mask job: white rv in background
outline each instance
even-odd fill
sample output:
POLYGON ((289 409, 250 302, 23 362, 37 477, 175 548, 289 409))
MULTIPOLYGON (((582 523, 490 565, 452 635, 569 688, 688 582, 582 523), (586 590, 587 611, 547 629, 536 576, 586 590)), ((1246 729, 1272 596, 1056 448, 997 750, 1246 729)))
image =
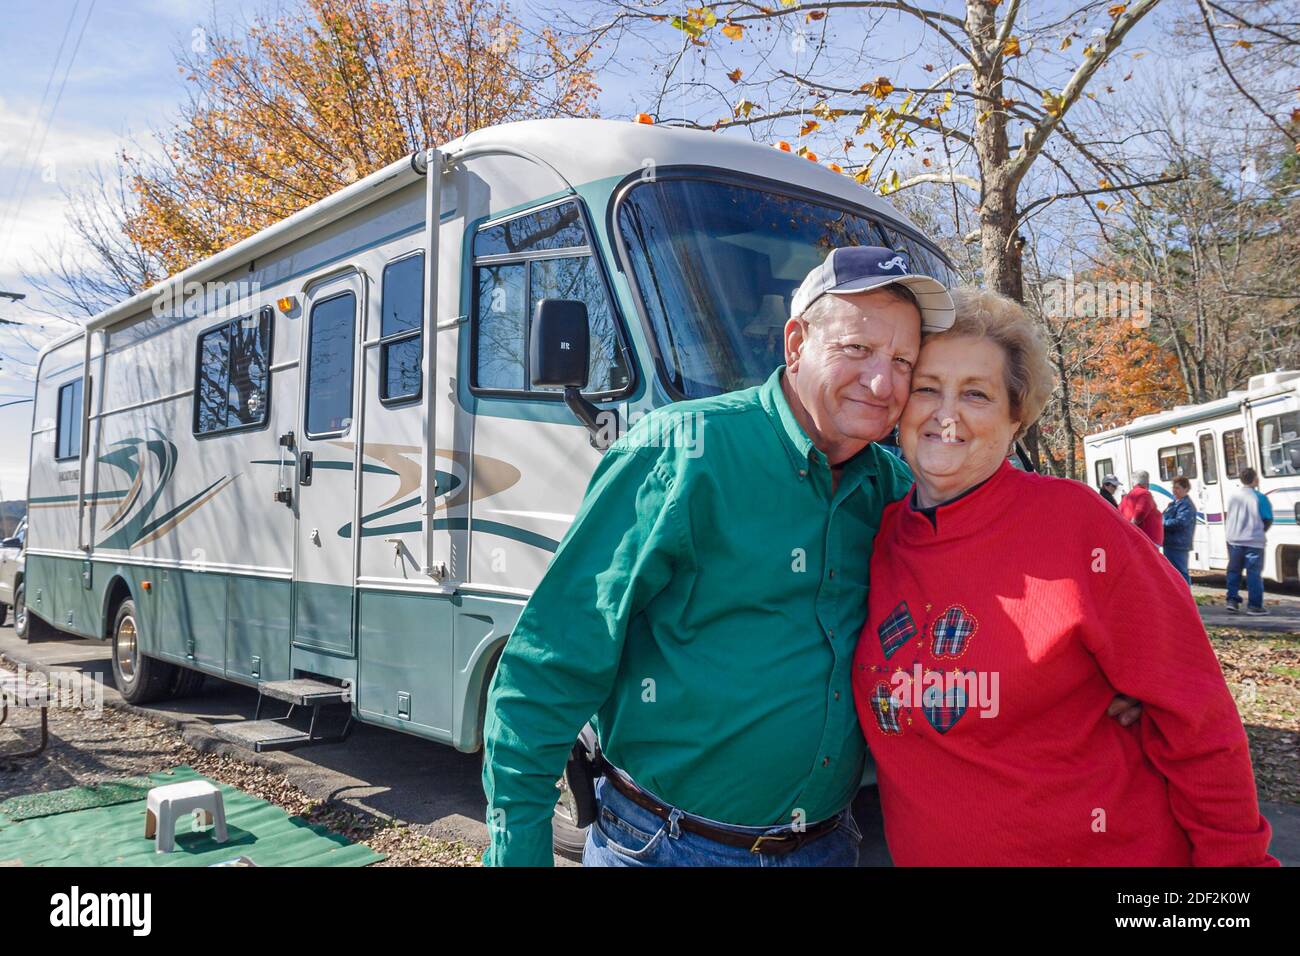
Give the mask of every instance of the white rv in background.
POLYGON ((1179 406, 1169 411, 1140 417, 1126 426, 1087 436, 1084 442, 1089 481, 1098 489, 1105 474, 1117 475, 1126 491, 1130 486, 1132 471, 1145 470, 1151 475, 1150 488, 1161 508, 1172 499, 1171 480, 1179 475, 1188 478, 1199 515, 1189 568, 1203 570, 1226 570, 1228 557, 1224 520, 1225 502, 1240 485, 1239 476, 1244 467, 1253 467, 1259 475, 1259 490, 1270 499, 1275 519, 1267 538, 1263 576, 1279 583, 1300 577, 1300 396, 1300 371, 1279 371, 1250 377, 1247 389, 1231 392, 1224 398, 1194 406, 1179 406))
POLYGON ((471 751, 480 748, 485 697, 493 666, 525 602, 573 519, 601 451, 595 420, 627 422, 668 403, 758 385, 782 362, 782 331, 794 288, 833 246, 886 245, 906 253, 915 269, 952 281, 950 266, 906 218, 850 178, 781 150, 705 132, 606 121, 556 119, 491 127, 393 164, 106 312, 41 353, 35 403, 23 596, 34 624, 112 642, 114 677, 128 701, 192 692, 204 673, 257 687, 265 698, 311 710, 311 728, 278 718, 229 723, 222 732, 257 749, 286 748, 345 735, 354 720, 390 727, 471 751), (579 350, 590 339, 576 382, 543 367, 579 350), (347 708, 347 724, 326 730, 315 720, 321 705, 347 708), (588 336, 569 336, 585 311, 588 336))

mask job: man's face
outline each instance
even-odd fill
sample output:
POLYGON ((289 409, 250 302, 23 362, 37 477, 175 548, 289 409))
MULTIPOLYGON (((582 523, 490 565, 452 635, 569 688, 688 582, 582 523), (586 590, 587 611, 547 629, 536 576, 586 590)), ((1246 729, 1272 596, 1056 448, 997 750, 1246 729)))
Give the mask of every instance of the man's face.
POLYGON ((900 417, 910 389, 911 374, 919 352, 921 317, 918 308, 888 292, 876 291, 852 295, 823 295, 803 317, 790 319, 785 328, 786 364, 793 387, 816 432, 809 437, 824 451, 831 447, 865 443, 886 437, 900 417))

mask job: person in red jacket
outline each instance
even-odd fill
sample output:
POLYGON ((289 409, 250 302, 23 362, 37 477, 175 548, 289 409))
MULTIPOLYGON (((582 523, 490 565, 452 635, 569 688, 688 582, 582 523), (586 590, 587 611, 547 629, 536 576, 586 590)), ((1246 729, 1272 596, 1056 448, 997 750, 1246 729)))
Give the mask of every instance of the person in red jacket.
POLYGON ((1144 470, 1134 471, 1132 477, 1133 487, 1121 500, 1120 513, 1123 518, 1136 526, 1158 547, 1162 545, 1164 536, 1162 515, 1154 500, 1149 488, 1149 473, 1144 470))
POLYGON ((886 507, 872 553, 868 620, 854 653, 854 702, 875 759, 888 848, 898 865, 1278 865, 1267 851, 1272 830, 1259 810, 1245 731, 1189 591, 1174 570, 1137 529, 1082 483, 1020 471, 1006 460, 1011 443, 1038 417, 1052 389, 1052 374, 1042 342, 1019 306, 990 292, 960 291, 955 326, 924 341, 898 435, 916 482, 907 497, 886 507), (1143 700, 1142 719, 1128 728, 1104 715, 1116 691, 1143 700))

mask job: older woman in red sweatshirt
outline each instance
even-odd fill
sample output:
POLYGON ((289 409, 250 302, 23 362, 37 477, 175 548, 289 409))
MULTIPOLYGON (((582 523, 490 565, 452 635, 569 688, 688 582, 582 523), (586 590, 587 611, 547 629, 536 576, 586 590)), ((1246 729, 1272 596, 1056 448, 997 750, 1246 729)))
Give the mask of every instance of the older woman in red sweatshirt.
POLYGON ((914 371, 911 396, 900 423, 900 442, 916 479, 911 494, 885 509, 872 556, 869 618, 858 645, 854 665, 855 702, 877 766, 887 841, 899 865, 1277 865, 1267 851, 1271 829, 1259 812, 1246 734, 1187 587, 1144 535, 1083 484, 1019 471, 1005 461, 1012 442, 1038 417, 1052 388, 1052 372, 1032 324, 1016 304, 988 292, 960 292, 956 324, 925 341, 914 371), (1141 699, 1142 720, 1128 728, 1104 715, 1116 691, 1141 699))

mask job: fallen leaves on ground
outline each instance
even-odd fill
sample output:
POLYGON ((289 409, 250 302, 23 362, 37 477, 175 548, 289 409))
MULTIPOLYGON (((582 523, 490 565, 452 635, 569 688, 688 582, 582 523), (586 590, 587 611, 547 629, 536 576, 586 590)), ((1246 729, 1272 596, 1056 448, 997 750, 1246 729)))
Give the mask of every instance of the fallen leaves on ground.
POLYGON ((1211 640, 1247 731, 1260 800, 1300 803, 1300 634, 1260 634, 1232 628, 1211 628, 1211 640))

